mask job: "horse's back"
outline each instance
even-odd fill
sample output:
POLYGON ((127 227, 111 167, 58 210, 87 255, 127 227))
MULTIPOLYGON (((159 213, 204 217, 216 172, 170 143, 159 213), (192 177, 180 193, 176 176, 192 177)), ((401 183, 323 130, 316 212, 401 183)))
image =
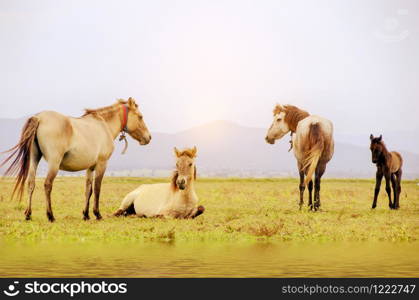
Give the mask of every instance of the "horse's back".
POLYGON ((136 214, 145 216, 150 217, 158 215, 166 208, 170 199, 172 191, 171 190, 171 183, 158 183, 156 184, 146 184, 142 185, 132 192, 130 192, 135 194, 134 206, 136 214))
POLYGON ((61 159, 60 169, 68 171, 77 171, 86 169, 95 165, 100 158, 107 160, 113 152, 114 147, 112 138, 103 120, 97 119, 90 117, 77 118, 66 116, 54 111, 44 111, 36 115, 39 121, 37 136, 39 145, 42 153, 47 161, 51 158, 56 159, 59 157, 61 159))
POLYGON ((403 161, 402 157, 400 153, 395 151, 393 151, 389 154, 391 154, 391 159, 390 170, 393 174, 394 173, 398 171, 402 168, 403 162, 403 161))
POLYGON ((308 135, 309 131, 311 125, 318 124, 319 124, 322 131, 326 136, 332 138, 333 136, 333 123, 329 120, 323 117, 315 115, 310 115, 299 122, 297 128, 297 134, 299 130, 303 135, 308 135))
POLYGON ((95 147, 97 151, 104 151, 111 154, 114 148, 113 139, 109 130, 103 120, 92 117, 88 117, 78 118, 70 118, 74 133, 73 135, 74 139, 74 143, 89 145, 89 147, 95 147))

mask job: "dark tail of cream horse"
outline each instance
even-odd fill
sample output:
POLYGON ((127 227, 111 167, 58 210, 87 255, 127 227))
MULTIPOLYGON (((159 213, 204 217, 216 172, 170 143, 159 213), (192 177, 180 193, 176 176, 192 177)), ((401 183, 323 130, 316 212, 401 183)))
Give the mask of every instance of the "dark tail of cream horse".
POLYGON ((110 106, 92 110, 86 110, 85 114, 79 118, 68 117, 53 111, 44 111, 28 119, 23 127, 20 140, 16 146, 7 151, 12 153, 3 161, 2 166, 12 161, 4 176, 17 176, 12 198, 16 193, 21 200, 26 181, 28 181, 28 201, 25 213, 26 219, 30 221, 32 197, 35 186, 36 169, 42 156, 48 163, 48 172, 44 184, 46 203, 46 213, 49 221, 54 222, 54 218, 51 205, 51 193, 53 182, 59 170, 72 171, 86 170, 86 182, 85 205, 83 216, 85 220, 89 219, 89 200, 94 189, 94 204, 93 211, 97 219, 102 219, 99 210, 99 200, 101 185, 108 161, 114 149, 113 141, 121 133, 127 133, 142 145, 149 144, 151 137, 142 116, 134 99, 129 97, 128 101, 121 100, 110 106))

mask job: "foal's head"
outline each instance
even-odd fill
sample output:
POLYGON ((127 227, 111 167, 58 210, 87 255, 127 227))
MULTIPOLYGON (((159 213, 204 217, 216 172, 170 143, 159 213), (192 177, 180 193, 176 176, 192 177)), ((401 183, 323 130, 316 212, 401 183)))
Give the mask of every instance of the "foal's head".
POLYGON ((185 190, 196 177, 196 172, 195 159, 197 151, 196 145, 194 148, 190 149, 178 150, 175 146, 174 151, 177 158, 176 165, 176 170, 173 179, 173 184, 181 190, 185 190))
POLYGON ((370 137, 371 145, 370 143, 370 148, 372 155, 372 161, 373 163, 377 163, 382 156, 385 149, 385 147, 382 141, 382 135, 378 136, 380 137, 374 137, 371 133, 370 137))
POLYGON ((151 136, 145 123, 143 119, 143 116, 139 110, 137 105, 134 99, 130 97, 126 103, 128 110, 126 125, 127 133, 132 137, 138 141, 142 145, 146 145, 151 141, 151 136))
POLYGON ((290 131, 295 132, 298 122, 309 115, 307 112, 296 107, 291 105, 283 105, 277 104, 273 111, 274 118, 272 123, 265 138, 267 143, 274 144, 276 140, 281 138, 285 135, 290 131))

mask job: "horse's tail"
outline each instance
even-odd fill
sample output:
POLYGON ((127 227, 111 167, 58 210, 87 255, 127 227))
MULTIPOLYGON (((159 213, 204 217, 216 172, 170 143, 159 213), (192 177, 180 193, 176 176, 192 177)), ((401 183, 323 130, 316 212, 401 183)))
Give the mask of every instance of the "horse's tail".
POLYGON ((8 163, 12 158, 13 161, 5 172, 4 176, 17 176, 15 185, 13 191, 12 196, 12 200, 17 190, 19 201, 22 197, 23 191, 28 174, 30 166, 31 153, 31 149, 36 137, 37 129, 39 125, 39 120, 35 115, 27 120, 22 129, 21 136, 19 142, 15 146, 8 150, 2 153, 13 152, 0 164, 0 168, 1 167, 8 163))
POLYGON ((315 123, 310 125, 308 136, 308 150, 305 154, 305 158, 303 162, 303 170, 307 170, 305 181, 306 186, 312 179, 313 175, 315 171, 324 148, 324 140, 321 128, 319 123, 315 123))

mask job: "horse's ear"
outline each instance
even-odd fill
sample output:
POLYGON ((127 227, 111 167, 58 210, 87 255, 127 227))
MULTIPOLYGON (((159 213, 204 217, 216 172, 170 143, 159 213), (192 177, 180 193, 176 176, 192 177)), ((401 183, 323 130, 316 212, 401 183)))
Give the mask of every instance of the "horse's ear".
POLYGON ((276 106, 275 106, 273 111, 273 115, 279 114, 281 112, 285 110, 283 106, 280 104, 276 104, 276 106))
POLYGON ((374 135, 370 134, 370 140, 372 141, 374 137, 372 136, 374 135))
POLYGON ((137 106, 134 99, 131 97, 129 97, 127 103, 129 108, 135 110, 137 106))
POLYGON ((175 146, 174 148, 174 152, 176 156, 176 157, 180 157, 180 152, 175 146))
POLYGON ((381 141, 382 139, 382 135, 380 135, 378 141, 381 141))
POLYGON ((192 156, 195 157, 196 157, 197 152, 197 148, 195 145, 192 150, 192 156))

